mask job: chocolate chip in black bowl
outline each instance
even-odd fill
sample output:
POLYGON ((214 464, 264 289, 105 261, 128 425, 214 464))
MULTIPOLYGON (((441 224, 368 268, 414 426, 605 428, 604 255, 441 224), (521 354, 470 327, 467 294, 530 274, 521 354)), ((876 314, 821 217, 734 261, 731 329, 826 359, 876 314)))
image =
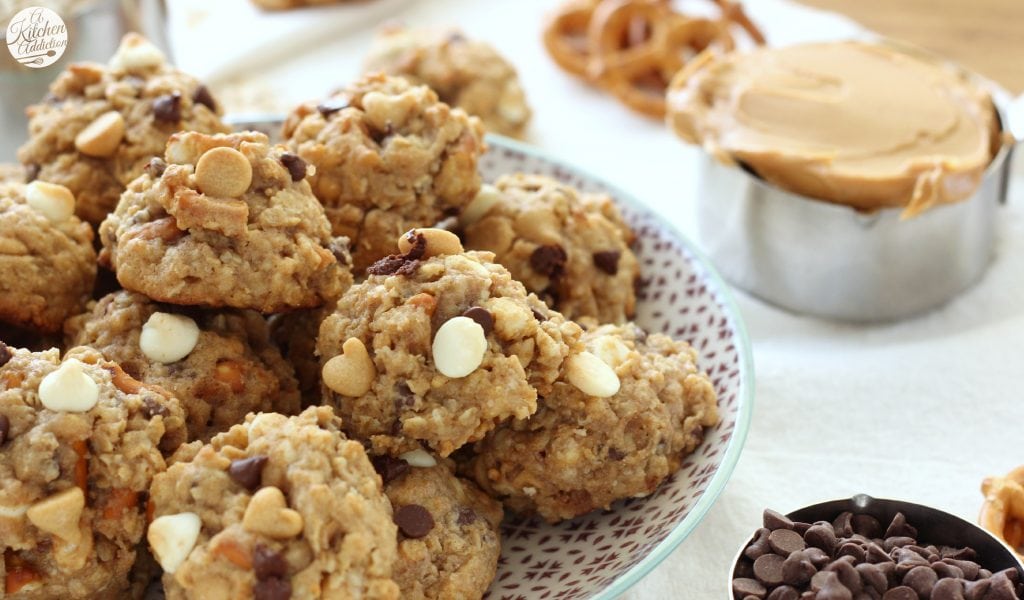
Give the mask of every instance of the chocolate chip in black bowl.
POLYGON ((766 509, 763 524, 743 545, 730 572, 730 598, 738 600, 954 600, 1024 600, 1024 566, 1011 549, 979 526, 945 512, 915 503, 858 496, 809 506, 785 515, 766 509))

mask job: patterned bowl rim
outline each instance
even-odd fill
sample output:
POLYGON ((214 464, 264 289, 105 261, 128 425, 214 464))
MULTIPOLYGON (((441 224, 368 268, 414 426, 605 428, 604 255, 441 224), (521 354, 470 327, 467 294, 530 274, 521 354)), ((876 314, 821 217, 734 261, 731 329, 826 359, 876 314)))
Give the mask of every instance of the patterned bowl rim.
POLYGON ((668 536, 645 557, 616 579, 612 584, 595 596, 592 600, 610 600, 620 596, 665 560, 700 523, 723 491, 735 468, 746 440, 754 409, 754 367, 752 347, 743 319, 728 285, 715 269, 707 257, 666 217, 654 211, 633 195, 599 177, 593 175, 587 171, 552 155, 544 150, 510 138, 494 134, 486 134, 487 143, 495 147, 503 147, 559 166, 602 187, 619 203, 626 206, 633 212, 653 217, 693 258, 703 271, 702 275, 711 284, 713 296, 729 320, 736 339, 739 360, 740 388, 737 398, 737 413, 734 428, 721 461, 705 491, 683 519, 676 524, 668 536))

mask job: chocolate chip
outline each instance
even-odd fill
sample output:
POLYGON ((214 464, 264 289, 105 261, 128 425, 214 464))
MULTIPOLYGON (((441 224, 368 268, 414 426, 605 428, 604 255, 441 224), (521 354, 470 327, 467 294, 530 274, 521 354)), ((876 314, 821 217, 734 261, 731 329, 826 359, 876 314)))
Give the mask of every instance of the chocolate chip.
POLYGON ((181 121, 181 96, 180 92, 176 91, 169 94, 160 96, 153 101, 152 107, 154 118, 159 121, 176 124, 181 121))
POLYGON ((288 572, 288 563, 282 554, 262 544, 257 544, 253 550, 252 559, 252 564, 255 575, 257 579, 261 580, 273 578, 283 578, 287 576, 288 572))
POLYGON ((905 586, 899 586, 890 589, 883 594, 883 600, 918 600, 918 595, 912 588, 905 586))
POLYGON ((13 352, 10 347, 6 344, 0 340, 0 367, 4 366, 10 361, 13 356, 13 352))
POLYGON ((834 573, 826 571, 826 575, 822 582, 821 587, 818 591, 816 598, 818 600, 852 600, 853 596, 852 592, 841 583, 838 576, 834 573))
POLYGON ((767 600, 797 600, 799 597, 799 592, 794 588, 788 585, 783 585, 778 587, 777 587, 768 595, 767 600))
POLYGON ((418 267, 419 260, 425 254, 426 246, 426 239, 422 234, 410 231, 408 240, 412 243, 409 251, 404 254, 396 254, 385 257, 372 264, 367 270, 368 275, 412 275, 418 267))
POLYGON ((403 534, 411 538, 420 538, 425 536, 430 532, 434 525, 434 519, 428 510, 422 506, 414 504, 400 506, 394 513, 394 521, 403 534))
POLYGON ((991 579, 981 579, 976 581, 968 581, 964 582, 964 594, 966 600, 982 600, 986 595, 991 584, 991 579))
POLYGON ((940 578, 950 578, 957 579, 964 578, 964 572, 959 568, 953 565, 939 561, 931 564, 930 566, 940 578))
POLYGON ((559 245, 540 245, 530 255, 529 262, 532 269, 538 273, 553 279, 556 279, 562 275, 567 259, 567 255, 564 249, 559 245))
POLYGON ((942 579, 932 588, 931 600, 964 600, 964 588, 963 584, 955 579, 942 579))
POLYGON ((253 588, 253 600, 287 600, 291 597, 292 589, 289 581, 277 577, 258 581, 253 588))
POLYGON ((228 473, 232 480, 248 490, 253 491, 260 487, 262 471, 268 460, 266 456, 259 455, 232 461, 228 469, 228 473))
POLYGON ((934 570, 927 566, 917 566, 906 573, 902 581, 903 585, 907 586, 915 590, 920 597, 924 598, 928 598, 934 585, 938 581, 938 577, 934 570))
POLYGON ((880 594, 885 592, 888 587, 888 581, 884 572, 877 565, 869 563, 864 563, 854 566, 860 576, 863 584, 872 588, 880 594))
POLYGON ((733 578, 754 578, 753 565, 753 561, 746 558, 741 557, 737 562, 733 572, 733 578))
POLYGON ((752 560, 755 560, 763 555, 771 553, 772 550, 768 542, 768 537, 770 533, 769 529, 765 528, 761 528, 756 531, 753 539, 744 551, 744 555, 752 560))
POLYGON ((854 558, 856 562, 862 562, 866 560, 866 551, 862 546, 854 542, 848 542, 841 545, 840 546, 836 553, 837 557, 848 556, 854 558))
POLYGON ((815 547, 808 547, 804 551, 814 566, 820 569, 830 561, 830 557, 827 553, 820 549, 815 547))
POLYGON ((874 542, 871 542, 865 546, 866 552, 866 559, 871 563, 891 562, 892 560, 890 557, 880 545, 874 542))
POLYGON ((825 570, 836 573, 842 585, 852 593, 856 593, 861 591, 863 586, 860 574, 853 565, 852 561, 844 560, 837 560, 827 566, 825 570))
POLYGON ((990 584, 989 589, 985 596, 985 600, 1016 600, 1017 596, 1012 581, 1003 573, 998 573, 990 578, 990 584))
POLYGON ((481 307, 471 307, 462 313, 462 316, 467 317, 478 323, 483 328, 485 336, 489 335, 493 329, 494 319, 491 312, 481 307))
POLYGON ((321 115, 325 118, 351 105, 351 99, 348 95, 340 94, 332 97, 317 105, 317 109, 321 115))
POLYGON ((0 445, 3 445, 6 441, 8 437, 10 430, 10 423, 9 418, 5 415, 0 414, 0 445))
POLYGON ((41 170, 41 166, 35 163, 31 163, 26 166, 26 176, 25 183, 31 183, 37 179, 41 170))
POLYGON ((940 553, 943 558, 949 558, 959 560, 973 560, 977 557, 976 552, 970 547, 960 548, 944 547, 940 549, 940 553))
POLYGON ((798 522, 794 522, 793 529, 802 536, 806 533, 806 531, 813 525, 809 523, 798 522))
POLYGON ((915 542, 914 538, 903 536, 893 536, 885 539, 883 543, 885 550, 890 551, 890 552, 895 548, 901 548, 909 545, 913 545, 915 542))
POLYGON ((809 582, 818 570, 810 559, 805 551, 798 551, 789 555, 785 560, 783 564, 782 574, 784 583, 794 586, 801 586, 809 582))
POLYGON ((916 538, 917 534, 917 530, 906 522, 905 516, 901 513, 897 513, 884 533, 884 537, 887 538, 897 536, 903 536, 912 538, 916 538))
POLYGON ((848 537, 853 535, 852 520, 852 512, 846 511, 837 516, 833 523, 834 532, 839 537, 848 537))
POLYGON ((767 592, 765 586, 760 582, 754 579, 746 578, 737 578, 732 581, 733 592, 736 597, 743 598, 749 596, 754 596, 759 598, 763 598, 767 592))
POLYGON ((305 178, 307 173, 307 165, 306 161, 296 154, 286 152, 281 155, 280 160, 289 172, 293 182, 298 182, 305 178))
POLYGON ((952 558, 942 558, 941 563, 956 567, 963 572, 962 578, 972 581, 976 579, 980 570, 980 565, 972 561, 966 560, 960 560, 952 558))
POLYGON ((466 507, 461 507, 458 512, 457 523, 462 526, 467 526, 476 522, 477 518, 477 514, 473 509, 466 507))
POLYGON ((627 457, 625 453, 616 448, 613 447, 608 449, 607 455, 609 460, 616 461, 620 461, 627 457))
POLYGON ((158 157, 153 157, 149 162, 144 169, 149 176, 154 179, 160 178, 166 170, 167 165, 165 161, 158 157))
POLYGON ((216 113, 217 107, 216 102, 206 86, 201 84, 194 92, 192 96, 193 102, 204 105, 212 111, 216 113))
POLYGON ((384 484, 388 484, 406 473, 410 470, 410 465, 403 459, 387 456, 375 456, 370 459, 373 466, 382 479, 384 484))
POLYGON ((757 579, 767 585, 777 585, 783 583, 783 566, 785 559, 779 555, 773 554, 765 554, 754 561, 754 572, 757 579))
POLYGON ((170 414, 170 412, 167 407, 156 399, 150 396, 145 396, 142 401, 143 406, 142 411, 144 417, 149 420, 157 416, 166 417, 170 414))
POLYGON ((540 322, 543 322, 547 320, 547 317, 535 309, 531 307, 531 311, 535 319, 540 322))
POLYGON ((784 515, 776 511, 767 508, 763 513, 763 525, 770 530, 783 529, 789 530, 794 529, 794 522, 784 515))
POLYGON ((865 514, 857 514, 852 517, 852 526, 855 533, 870 539, 876 538, 880 536, 882 532, 881 524, 875 517, 865 514))
POLYGON ((829 554, 833 553, 838 541, 834 531, 831 526, 821 525, 812 525, 803 536, 808 545, 818 548, 829 554))
POLYGON ((616 275, 618 271, 618 264, 621 254, 618 250, 610 250, 608 251, 602 251, 593 253, 593 263, 598 269, 612 276, 616 275))
POLYGON ((768 538, 768 542, 773 551, 783 556, 787 556, 791 553, 803 550, 806 546, 804 540, 797 532, 787 529, 777 529, 772 531, 768 538))

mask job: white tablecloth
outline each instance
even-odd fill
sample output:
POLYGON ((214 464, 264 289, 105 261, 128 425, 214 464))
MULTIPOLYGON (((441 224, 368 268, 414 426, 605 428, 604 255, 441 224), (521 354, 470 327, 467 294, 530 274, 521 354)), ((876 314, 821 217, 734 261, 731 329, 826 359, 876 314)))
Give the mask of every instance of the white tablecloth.
MULTIPOLYGON (((974 520, 981 501, 979 485, 985 475, 1003 473, 1024 461, 1024 404, 1018 396, 1024 384, 1019 358, 1024 355, 1024 189, 1018 169, 1009 204, 1003 211, 995 260, 982 282, 944 308, 913 320, 889 325, 854 327, 794 316, 736 292, 754 345, 757 380, 755 416, 746 447, 729 485, 699 528, 659 567, 627 594, 627 598, 726 598, 728 564, 745 537, 757 526, 765 506, 785 512, 804 505, 861 492, 929 504, 974 520)), ((493 43, 517 65, 535 113, 529 141, 636 194, 694 238, 693 151, 674 138, 661 123, 639 117, 555 68, 540 44, 541 17, 554 3, 543 0, 383 0, 384 11, 367 5, 314 10, 284 18, 251 11, 246 0, 171 0, 172 38, 180 67, 210 79, 215 88, 225 89, 228 104, 280 110, 300 100, 318 96, 356 76, 373 24, 385 14, 413 25, 453 24, 493 43), (238 71, 237 56, 257 56, 261 68, 238 71)), ((778 0, 751 0, 748 10, 774 45, 857 35, 861 29, 845 19, 778 0)))

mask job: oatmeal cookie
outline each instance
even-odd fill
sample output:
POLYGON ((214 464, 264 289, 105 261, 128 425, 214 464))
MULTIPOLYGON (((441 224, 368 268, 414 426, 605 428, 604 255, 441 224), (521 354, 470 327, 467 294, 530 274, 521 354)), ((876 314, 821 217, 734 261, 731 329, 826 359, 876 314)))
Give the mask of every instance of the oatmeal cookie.
POLYGON ((185 131, 170 137, 164 159, 153 159, 142 176, 131 183, 115 210, 100 227, 101 261, 113 267, 122 286, 159 301, 177 304, 248 308, 267 313, 317 306, 337 299, 352 279, 346 264, 347 239, 331 237, 329 223, 305 179, 310 167, 303 160, 280 146, 270 146, 266 135, 254 132, 210 136, 185 131))
POLYGON ((391 577, 396 558, 397 530, 379 479, 359 442, 346 440, 339 430, 340 423, 328 407, 314 407, 292 418, 272 413, 253 415, 204 446, 192 443, 175 454, 178 461, 154 480, 150 493, 155 517, 146 535, 154 554, 164 569, 164 584, 168 599, 243 598, 343 598, 398 599, 398 587, 391 577))
POLYGON ((74 216, 75 199, 66 187, 37 181, 28 184, 0 181, 0 320, 19 327, 46 332, 59 332, 64 319, 82 310, 92 291, 97 272, 92 228, 74 216))
POLYGON ((24 183, 28 181, 28 175, 27 171, 23 165, 14 163, 0 163, 0 183, 11 182, 24 183))
POLYGON ((608 509, 615 500, 650 494, 666 478, 680 468, 683 458, 703 440, 704 428, 718 424, 717 397, 708 376, 697 368, 695 349, 661 334, 646 334, 633 324, 607 325, 588 329, 582 339, 588 351, 567 360, 564 376, 543 399, 536 414, 527 420, 507 422, 476 444, 469 471, 485 490, 516 512, 539 515, 552 523, 598 509, 608 509))
POLYGON ((74 63, 54 81, 46 98, 38 104, 29 107, 29 140, 18 150, 18 158, 35 177, 68 187, 77 198, 76 215, 97 226, 114 207, 128 184, 140 175, 151 158, 161 154, 170 135, 181 130, 213 133, 230 131, 220 120, 217 104, 207 89, 194 78, 171 67, 157 48, 137 34, 127 34, 108 64, 74 63))
POLYGON ((390 256, 369 267, 367 280, 349 289, 320 327, 317 349, 322 361, 325 400, 338 408, 349 434, 371 443, 375 453, 399 454, 425 443, 444 457, 468 442, 478 440, 497 423, 508 418, 525 418, 535 411, 538 390, 542 395, 550 389, 567 355, 578 343, 580 328, 549 309, 518 282, 486 252, 464 252, 454 234, 438 229, 423 229, 404 236, 405 254, 390 256))
POLYGON ((166 469, 165 456, 186 440, 183 413, 177 401, 162 390, 139 383, 90 348, 74 348, 61 360, 57 349, 34 353, 0 344, 0 579, 4 579, 5 598, 24 600, 61 599, 113 599, 125 597, 129 584, 129 572, 136 558, 136 547, 145 533, 145 495, 154 476, 166 469))
POLYGON ((605 196, 580 193, 572 187, 545 176, 516 174, 499 178, 493 187, 485 185, 475 201, 463 212, 461 220, 467 247, 494 252, 497 261, 510 270, 515 278, 568 318, 593 317, 604 323, 622 323, 633 316, 636 302, 634 282, 639 275, 639 263, 629 247, 633 236, 609 198, 605 196))
POLYGON ((288 116, 282 132, 290 149, 316 168, 310 179, 314 194, 323 203, 335 234, 351 238, 355 271, 360 273, 371 263, 395 251, 395 239, 413 227, 430 227, 449 214, 455 214, 475 197, 480 185, 476 161, 485 148, 480 120, 439 101, 437 95, 426 86, 413 86, 404 80, 378 74, 367 76, 319 104, 301 104, 288 116))
POLYGON ((316 341, 321 323, 333 310, 333 305, 320 308, 295 311, 274 315, 267 320, 270 328, 271 339, 283 356, 293 367, 299 386, 303 406, 319 405, 322 401, 320 362, 316 355, 316 341))
POLYGON ((398 557, 393 577, 400 587, 402 600, 455 599, 481 599, 494 577, 500 552, 500 525, 503 515, 501 504, 490 498, 473 483, 455 476, 453 462, 445 459, 438 461, 423 451, 416 451, 413 466, 401 459, 382 457, 375 458, 374 463, 385 482, 384 490, 391 502, 399 530, 398 557))
POLYGON ((154 302, 139 294, 123 291, 104 296, 89 312, 70 319, 64 328, 69 345, 88 345, 100 351, 109 359, 116 361, 132 377, 168 390, 179 399, 186 414, 190 439, 208 440, 211 436, 243 421, 248 412, 278 412, 295 415, 300 409, 299 391, 293 370, 270 341, 266 319, 253 311, 198 309, 188 309, 154 302))
POLYGON ((411 30, 400 27, 390 27, 379 32, 364 62, 364 72, 380 72, 404 77, 414 84, 427 85, 436 92, 442 101, 480 118, 488 131, 521 139, 531 116, 531 112, 514 66, 487 42, 468 39, 458 30, 430 29, 411 30))

